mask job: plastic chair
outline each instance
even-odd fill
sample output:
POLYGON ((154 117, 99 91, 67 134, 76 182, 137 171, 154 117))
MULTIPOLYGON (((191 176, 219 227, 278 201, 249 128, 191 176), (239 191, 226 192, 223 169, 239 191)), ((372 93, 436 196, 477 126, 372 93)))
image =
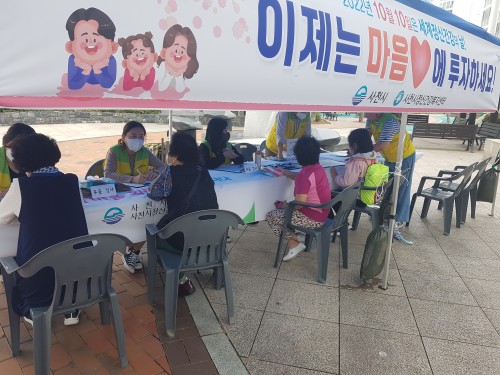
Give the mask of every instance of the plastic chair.
POLYGON ((253 161, 253 154, 257 151, 257 147, 249 143, 239 143, 234 145, 238 152, 244 156, 244 160, 245 162, 249 161, 253 161))
POLYGON ((116 250, 125 251, 127 244, 131 242, 123 236, 112 234, 98 234, 79 237, 56 244, 40 252, 23 265, 19 266, 13 257, 0 258, 6 293, 11 333, 11 348, 13 356, 17 356, 19 352, 20 338, 20 318, 14 311, 11 305, 13 289, 16 283, 16 273, 25 278, 34 275, 46 266, 54 269, 55 281, 53 298, 50 306, 31 308, 30 312, 33 320, 33 355, 36 374, 50 374, 51 324, 52 316, 67 313, 99 303, 102 324, 108 324, 111 313, 118 349, 121 366, 125 367, 129 364, 126 356, 123 324, 116 293, 111 285, 112 264, 113 254, 116 250))
POLYGON ((89 169, 85 175, 85 177, 89 176, 93 176, 104 177, 104 159, 102 159, 97 161, 89 168, 89 169))
MULTIPOLYGON (((352 230, 356 230, 359 224, 359 221, 362 213, 368 214, 372 221, 372 230, 376 229, 378 226, 383 224, 379 219, 387 217, 385 211, 387 211, 391 204, 390 199, 392 195, 392 187, 394 180, 394 176, 390 176, 388 182, 379 187, 371 187, 361 186, 361 190, 376 190, 381 193, 376 203, 372 205, 366 205, 361 200, 357 199, 354 210, 352 226, 352 230), (382 216, 378 213, 381 208, 384 212, 381 212, 382 216)), ((402 172, 402 177, 400 180, 400 185, 405 182, 405 178, 411 169, 407 169, 402 172)))
POLYGON ((450 233, 454 202, 456 207, 456 227, 460 229, 460 225, 462 216, 462 207, 461 200, 459 196, 466 185, 469 181, 471 175, 477 163, 473 163, 462 171, 450 177, 436 177, 426 176, 422 177, 417 191, 412 198, 410 209, 410 218, 406 225, 409 226, 414 207, 416 200, 416 198, 420 196, 424 198, 424 202, 421 215, 421 219, 427 217, 428 211, 432 200, 436 200, 442 203, 444 210, 444 235, 449 235, 450 233), (452 182, 454 181, 460 181, 454 191, 445 190, 439 187, 442 182, 452 182), (431 180, 435 181, 432 187, 424 189, 425 183, 427 180, 431 180))
POLYGON ((153 223, 146 226, 148 262, 146 273, 148 289, 148 301, 152 303, 154 290, 154 282, 157 263, 160 262, 165 271, 165 287, 164 291, 166 332, 169 337, 175 337, 179 274, 182 270, 186 272, 209 269, 214 269, 214 276, 215 288, 220 290, 222 282, 222 271, 224 280, 228 319, 234 316, 234 310, 232 286, 229 270, 226 249, 227 232, 229 227, 236 229, 239 224, 244 224, 241 218, 232 212, 221 210, 205 210, 189 213, 174 220, 159 230, 153 223), (183 234, 184 244, 182 255, 156 248, 156 238, 166 239, 179 232, 183 234))
POLYGON ((260 145, 259 148, 260 151, 264 154, 266 147, 266 140, 263 140, 260 145))
POLYGON ((341 244, 343 264, 343 268, 348 268, 348 217, 354 206, 358 194, 359 184, 357 184, 345 189, 328 202, 321 205, 295 201, 289 202, 285 214, 284 227, 279 240, 274 266, 276 269, 283 256, 282 244, 286 243, 285 238, 285 227, 306 233, 306 251, 310 251, 313 236, 316 238, 317 244, 318 283, 326 283, 330 242, 332 231, 339 231, 341 238, 341 244), (330 208, 339 206, 336 213, 334 219, 327 219, 322 227, 318 229, 311 229, 304 227, 291 224, 292 213, 296 206, 319 208, 330 208))
MULTIPOLYGON (((471 178, 468 184, 464 187, 460 196, 462 203, 462 211, 461 222, 465 223, 466 221, 469 197, 471 201, 471 218, 475 218, 476 205, 477 201, 477 189, 479 181, 483 175, 491 158, 491 157, 477 163, 471 175, 471 178)), ((468 166, 455 166, 454 171, 441 170, 438 175, 440 177, 444 175, 454 175, 458 174, 460 170, 464 170, 468 166)), ((441 182, 439 186, 442 189, 446 191, 454 191, 458 188, 458 184, 451 182, 441 182)), ((440 201, 438 209, 442 209, 442 204, 440 201)))

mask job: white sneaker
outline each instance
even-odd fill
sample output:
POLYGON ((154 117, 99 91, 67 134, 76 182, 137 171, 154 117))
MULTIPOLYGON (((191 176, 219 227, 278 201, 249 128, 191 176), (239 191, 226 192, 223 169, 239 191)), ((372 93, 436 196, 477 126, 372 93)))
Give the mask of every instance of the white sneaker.
POLYGON ((135 259, 135 254, 132 252, 131 252, 124 254, 122 253, 121 255, 123 263, 124 268, 128 270, 130 273, 134 273, 135 271, 136 260, 135 259))
POLYGON ((135 252, 132 252, 132 255, 133 253, 135 259, 135 263, 134 266, 135 270, 138 270, 143 269, 142 258, 139 252, 137 255, 135 252))
POLYGON ((294 258, 301 252, 306 249, 306 247, 303 243, 299 243, 296 247, 289 249, 288 253, 284 256, 283 261, 288 261, 294 258))
POLYGON ((75 325, 79 323, 79 316, 81 311, 78 309, 77 309, 71 313, 67 314, 65 314, 64 323, 65 326, 75 325))

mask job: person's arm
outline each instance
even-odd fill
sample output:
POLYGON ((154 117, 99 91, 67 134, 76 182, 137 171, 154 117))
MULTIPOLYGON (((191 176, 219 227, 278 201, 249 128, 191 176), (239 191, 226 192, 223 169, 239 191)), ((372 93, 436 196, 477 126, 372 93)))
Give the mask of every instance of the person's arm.
POLYGON ((117 161, 115 152, 111 149, 109 149, 105 159, 104 172, 104 177, 110 178, 118 182, 123 183, 130 183, 132 180, 132 176, 125 175, 117 173, 117 161))
POLYGON ((382 152, 387 148, 394 138, 394 137, 399 131, 400 126, 398 121, 392 118, 386 121, 383 125, 382 131, 378 142, 374 144, 374 150, 378 152, 382 152))
MULTIPOLYGON (((300 202, 307 202, 308 194, 310 189, 311 183, 307 175, 305 175, 300 173, 295 173, 294 199, 300 202)), ((300 206, 296 206, 295 209, 301 209, 305 207, 300 206)), ((289 172, 292 173, 294 172, 289 172)))
POLYGON ((288 116, 287 112, 279 112, 276 119, 277 124, 276 125, 276 135, 278 151, 278 158, 283 158, 283 153, 284 145, 286 145, 286 126, 288 118, 288 116))
POLYGON ((108 65, 104 66, 100 70, 98 69, 94 70, 94 75, 96 79, 103 88, 111 88, 116 80, 116 72, 117 70, 116 65, 116 61, 114 57, 110 56, 109 60, 108 65), (100 72, 98 74, 96 70, 100 72))
POLYGON ((378 143, 374 144, 373 149, 377 152, 381 152, 385 150, 391 142, 383 142, 379 141, 378 143))
POLYGON ((355 162, 347 162, 345 168, 344 175, 340 175, 336 174, 335 177, 332 172, 333 166, 330 172, 331 172, 333 181, 338 185, 344 188, 354 185, 358 181, 360 174, 360 167, 359 163, 355 162))
POLYGON ((74 90, 82 88, 89 79, 89 75, 83 75, 83 69, 75 65, 74 59, 74 55, 71 55, 68 60, 68 78, 67 76, 68 84, 68 88, 74 90))
POLYGON ((209 169, 215 169, 222 165, 225 161, 225 157, 223 154, 219 154, 214 157, 211 157, 209 151, 208 147, 204 144, 199 145, 199 151, 201 160, 205 167, 209 169))
POLYGON ((232 162, 237 165, 243 164, 244 162, 244 156, 239 153, 237 149, 236 149, 234 145, 232 145, 232 152, 236 154, 236 158, 232 159, 232 162))
POLYGON ((10 189, 0 203, 0 224, 10 224, 14 222, 19 216, 21 205, 21 194, 18 179, 14 179, 11 184, 10 189))
POLYGON ((284 176, 290 179, 295 180, 296 176, 297 176, 298 172, 293 172, 286 169, 280 168, 276 168, 276 170, 280 171, 284 176))

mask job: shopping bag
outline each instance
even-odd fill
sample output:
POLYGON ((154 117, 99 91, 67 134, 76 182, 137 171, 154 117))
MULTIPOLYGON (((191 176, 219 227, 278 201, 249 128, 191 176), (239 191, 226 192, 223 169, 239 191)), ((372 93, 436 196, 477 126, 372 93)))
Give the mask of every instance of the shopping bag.
POLYGON ((160 173, 153 181, 149 187, 147 195, 150 199, 157 201, 164 199, 170 195, 172 188, 172 180, 169 166, 167 164, 164 169, 160 173))
POLYGON ((373 278, 382 272, 384 265, 386 251, 389 241, 389 235, 382 225, 381 225, 370 232, 366 241, 360 271, 360 278, 365 281, 373 278))

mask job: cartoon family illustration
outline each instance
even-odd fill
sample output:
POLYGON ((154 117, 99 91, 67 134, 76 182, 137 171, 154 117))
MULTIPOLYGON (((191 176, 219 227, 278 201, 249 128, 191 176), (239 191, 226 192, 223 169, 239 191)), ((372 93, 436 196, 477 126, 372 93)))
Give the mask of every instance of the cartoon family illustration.
POLYGON ((114 55, 120 46, 122 50, 124 74, 119 83, 123 91, 140 90, 148 91, 153 89, 159 92, 172 92, 183 94, 190 90, 186 87, 186 80, 191 78, 198 72, 199 64, 196 56, 197 48, 197 43, 194 35, 190 28, 175 24, 166 31, 160 53, 156 54, 151 31, 147 32, 120 38, 115 42, 116 27, 108 15, 96 8, 80 9, 73 12, 69 17, 66 24, 69 40, 64 47, 70 55, 68 60, 67 85, 68 90, 79 90, 91 87, 101 87, 109 90, 115 83, 117 76, 117 63, 114 55), (157 83, 155 86, 156 70, 155 65, 159 70, 157 83), (160 69, 163 63, 164 68, 160 69))

